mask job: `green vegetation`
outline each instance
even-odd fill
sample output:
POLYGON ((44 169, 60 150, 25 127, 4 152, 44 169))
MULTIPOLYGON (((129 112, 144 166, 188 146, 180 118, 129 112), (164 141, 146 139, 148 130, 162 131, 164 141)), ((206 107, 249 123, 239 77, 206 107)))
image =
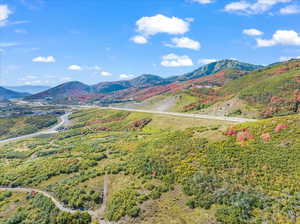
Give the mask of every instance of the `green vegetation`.
POLYGON ((41 195, 26 195, 26 201, 18 194, 21 201, 16 201, 15 193, 4 192, 0 194, 0 222, 9 223, 90 223, 92 218, 85 211, 99 209, 104 200, 104 176, 109 178, 107 204, 104 216, 111 221, 122 220, 126 223, 215 223, 223 224, 264 223, 299 223, 300 185, 299 181, 300 171, 300 115, 293 115, 234 125, 224 122, 209 121, 150 114, 96 109, 76 111, 70 116, 74 125, 67 130, 48 139, 40 138, 12 143, 0 146, 0 186, 13 186, 32 187, 48 191, 66 206, 83 211, 77 214, 70 214, 61 212, 55 208, 51 201, 41 195), (1 213, 3 204, 17 204, 19 208, 10 213, 1 213), (27 220, 22 222, 17 220, 27 220))
MULTIPOLYGON (((89 215, 85 213, 79 214, 81 213, 72 214, 61 212, 54 205, 51 200, 39 194, 35 195, 29 194, 22 200, 25 200, 22 205, 18 207, 13 215, 2 223, 7 224, 22 224, 29 223, 52 224, 88 224, 92 221, 89 215)), ((11 204, 18 204, 21 202, 11 202, 11 204)), ((1 216, 0 219, 1 222, 1 216)))
POLYGON ((39 131, 41 129, 52 126, 53 125, 57 122, 57 119, 55 115, 41 115, 39 116, 22 116, 16 117, 0 118, 0 127, 1 125, 0 134, 0 140, 3 139, 29 134, 39 131))

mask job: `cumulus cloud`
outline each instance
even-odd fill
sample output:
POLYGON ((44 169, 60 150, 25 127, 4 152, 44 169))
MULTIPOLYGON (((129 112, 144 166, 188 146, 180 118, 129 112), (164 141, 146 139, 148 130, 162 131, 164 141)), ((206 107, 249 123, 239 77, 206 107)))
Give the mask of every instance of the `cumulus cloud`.
POLYGON ((113 75, 109 72, 103 71, 99 74, 102 76, 110 76, 113 75))
POLYGON ((68 68, 69 70, 78 71, 82 70, 82 67, 78 65, 70 65, 68 68))
POLYGON ((128 79, 136 77, 134 76, 136 75, 128 74, 120 74, 120 78, 123 79, 128 79))
POLYGON ((159 33, 165 33, 173 35, 183 34, 189 31, 189 28, 190 22, 173 16, 174 17, 168 17, 161 14, 157 14, 157 15, 149 17, 143 17, 136 22, 137 30, 137 32, 141 33, 144 36, 148 36, 155 35, 159 33))
POLYGON ((251 36, 259 36, 263 34, 263 32, 259 30, 255 29, 244 29, 243 32, 243 34, 251 36))
POLYGON ((213 0, 192 0, 192 2, 194 2, 202 4, 208 4, 213 2, 213 0))
POLYGON ((258 48, 259 47, 268 47, 278 45, 287 45, 300 46, 300 37, 298 33, 293 30, 277 30, 273 35, 271 39, 264 39, 258 38, 256 39, 258 48))
POLYGON ((300 13, 300 9, 299 6, 295 5, 289 5, 285 7, 280 9, 280 13, 284 15, 292 14, 296 14, 300 13))
POLYGON ((134 43, 139 44, 144 44, 148 43, 147 37, 146 39, 145 37, 140 35, 137 35, 131 38, 131 39, 134 43))
POLYGON ((191 39, 187 37, 184 37, 180 38, 174 38, 170 41, 173 43, 169 44, 166 44, 166 46, 176 48, 186 48, 194 50, 199 50, 201 48, 201 44, 197 41, 191 39))
POLYGON ((8 18, 11 13, 12 15, 12 13, 8 7, 7 5, 0 5, 0 21, 6 21, 8 18))
POLYGON ((224 9, 225 11, 229 12, 233 12, 245 14, 260 14, 270 10, 274 6, 277 4, 282 3, 288 3, 294 0, 256 0, 255 2, 251 2, 243 0, 240 1, 232 2, 226 5, 224 9))
POLYGON ((56 61, 54 57, 52 56, 42 57, 44 56, 39 56, 32 59, 33 62, 35 62, 50 63, 54 63, 56 61))
POLYGON ((204 65, 212 63, 218 61, 215 59, 199 59, 198 62, 198 64, 204 65))
POLYGON ((173 53, 166 55, 162 57, 163 61, 162 59, 161 65, 165 67, 178 67, 189 66, 193 66, 193 62, 192 59, 188 58, 190 57, 186 55, 180 56, 173 53))
POLYGON ((295 57, 289 56, 281 56, 279 59, 279 61, 283 62, 281 61, 287 61, 293 59, 300 59, 300 56, 293 56, 295 57))

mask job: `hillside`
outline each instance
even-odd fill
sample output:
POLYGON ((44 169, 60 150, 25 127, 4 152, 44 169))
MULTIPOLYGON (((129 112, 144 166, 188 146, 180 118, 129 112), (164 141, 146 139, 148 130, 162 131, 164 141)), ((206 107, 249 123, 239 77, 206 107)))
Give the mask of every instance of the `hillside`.
POLYGON ((29 134, 36 132, 44 128, 49 127, 57 123, 57 119, 55 115, 48 115, 30 116, 26 116, 9 117, 7 118, 0 117, 0 128, 1 126, 0 135, 0 140, 29 134))
POLYGON ((28 93, 23 93, 14 91, 1 87, 0 88, 0 99, 5 99, 3 100, 7 99, 20 98, 22 98, 29 95, 28 93))
MULTIPOLYGON (((131 104, 136 108, 141 108, 153 109, 158 107, 169 99, 173 99, 173 105, 166 110, 174 111, 213 114, 219 116, 239 116, 253 118, 258 118, 285 115, 291 114, 299 112, 300 104, 300 60, 292 60, 285 62, 272 64, 272 65, 249 72, 244 70, 228 69, 223 70, 214 74, 182 82, 178 82, 167 85, 149 88, 136 92, 129 96, 141 102, 137 104, 131 104), (194 99, 192 103, 190 99, 194 99)), ((130 107, 130 104, 126 104, 125 107, 130 107)))
POLYGON ((300 90, 299 72, 300 72, 300 60, 291 60, 283 63, 277 63, 268 67, 254 71, 246 75, 228 82, 221 88, 213 89, 209 91, 202 89, 195 89, 190 91, 190 94, 199 98, 198 102, 191 104, 186 107, 187 110, 199 110, 204 113, 212 113, 220 115, 235 115, 261 117, 268 117, 295 113, 299 112, 300 90))
POLYGON ((70 117, 74 125, 67 131, 53 136, 49 139, 39 138, 8 144, 0 147, 0 186, 31 187, 48 192, 65 205, 81 212, 74 214, 59 211, 51 201, 41 194, 4 191, 1 195, 0 223, 11 223, 21 217, 27 223, 73 223, 90 224, 92 219, 95 223, 99 217, 95 213, 91 216, 86 211, 95 210, 105 203, 104 210, 99 215, 107 220, 128 224, 203 223, 233 224, 260 223, 299 223, 300 211, 295 207, 299 202, 300 185, 298 179, 300 171, 299 125, 300 119, 299 115, 294 115, 235 125, 228 123, 141 113, 93 109, 77 111, 70 117), (107 201, 103 197, 104 187, 108 187, 107 201))

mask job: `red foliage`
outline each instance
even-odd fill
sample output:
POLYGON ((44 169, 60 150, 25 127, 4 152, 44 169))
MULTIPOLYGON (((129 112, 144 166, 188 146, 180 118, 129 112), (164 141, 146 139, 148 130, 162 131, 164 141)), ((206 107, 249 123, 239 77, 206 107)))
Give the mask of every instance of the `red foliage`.
POLYGON ((300 102, 300 91, 299 90, 295 90, 294 93, 295 100, 296 102, 300 102))
POLYGON ((268 117, 272 115, 277 112, 278 112, 278 108, 274 107, 270 107, 266 108, 267 109, 263 112, 263 116, 268 117))
POLYGON ((225 83, 226 79, 225 75, 226 73, 226 71, 222 71, 217 73, 216 73, 212 75, 202 77, 195 79, 189 80, 188 83, 191 84, 207 84, 209 83, 215 85, 223 85, 225 83))
POLYGON ((277 70, 270 75, 275 75, 282 74, 284 72, 288 71, 290 68, 286 66, 284 67, 280 67, 276 69, 277 70))
POLYGON ((288 127, 288 125, 286 124, 278 124, 274 130, 276 131, 274 132, 279 132, 284 129, 287 129, 288 127))
POLYGON ((183 86, 178 83, 172 83, 172 84, 157 86, 149 88, 136 92, 135 93, 133 96, 136 100, 140 100, 142 101, 147 99, 153 96, 161 94, 168 92, 175 92, 184 89, 184 86, 183 86))
POLYGON ((225 133, 226 136, 235 136, 239 133, 238 132, 235 128, 234 126, 230 126, 225 133))
POLYGON ((93 100, 100 99, 104 97, 104 95, 98 94, 89 94, 85 95, 74 97, 77 98, 78 101, 83 103, 88 101, 93 100))
POLYGON ((144 127, 152 121, 152 119, 150 118, 145 118, 140 120, 134 121, 131 125, 131 127, 136 128, 142 128, 144 127))
POLYGON ((237 141, 240 142, 246 142, 246 141, 254 139, 254 137, 250 134, 248 130, 244 130, 246 131, 239 132, 237 136, 237 141))
POLYGON ((271 136, 271 134, 269 133, 263 133, 261 136, 261 137, 264 142, 268 142, 270 140, 271 136))
POLYGON ((270 101, 272 102, 270 103, 280 103, 284 102, 284 98, 283 100, 282 98, 277 96, 273 96, 270 101))

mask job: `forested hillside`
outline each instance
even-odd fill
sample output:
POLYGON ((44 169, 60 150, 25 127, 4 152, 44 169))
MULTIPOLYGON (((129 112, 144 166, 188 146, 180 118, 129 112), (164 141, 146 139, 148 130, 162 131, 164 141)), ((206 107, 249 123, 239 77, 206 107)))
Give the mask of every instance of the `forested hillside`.
MULTIPOLYGON (((106 203, 106 209, 99 215, 108 220, 124 223, 221 223, 226 224, 249 223, 299 223, 300 212, 295 205, 299 204, 300 146, 300 115, 293 115, 263 120, 251 123, 235 124, 151 114, 93 109, 79 111, 71 115, 73 126, 65 132, 53 136, 49 139, 39 138, 1 146, 0 165, 0 186, 33 187, 49 192, 68 207, 84 211, 90 209, 94 210, 100 207, 102 203, 106 203), (107 203, 103 201, 104 186, 108 187, 107 203), (107 177, 110 184, 104 182, 107 177)), ((64 213, 58 214, 58 210, 50 210, 52 203, 39 194, 25 197, 16 193, 4 193, 0 209, 0 221, 4 223, 15 223, 10 220, 25 220, 30 223, 68 223, 57 220, 70 220, 75 217, 64 213), (16 207, 8 213, 5 212, 7 207, 16 207), (13 198, 25 199, 20 201, 13 198)), ((96 219, 85 213, 78 213, 82 223, 90 223, 89 219, 96 219)))

